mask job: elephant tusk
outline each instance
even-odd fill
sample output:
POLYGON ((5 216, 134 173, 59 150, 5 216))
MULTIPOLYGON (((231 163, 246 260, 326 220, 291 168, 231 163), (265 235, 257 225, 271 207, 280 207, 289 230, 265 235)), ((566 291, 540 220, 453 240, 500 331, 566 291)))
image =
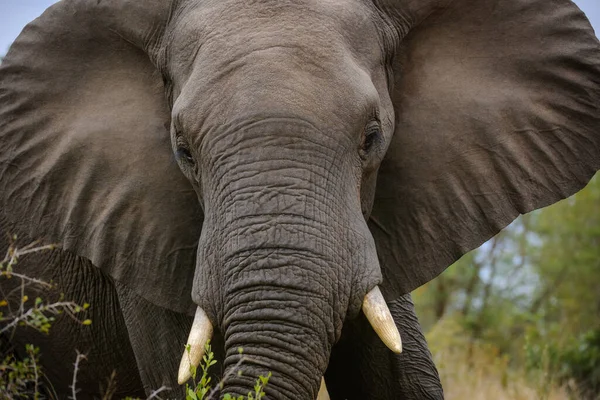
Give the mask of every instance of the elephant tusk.
POLYGON ((402 341, 398 330, 380 289, 376 286, 365 296, 362 307, 363 312, 369 321, 374 330, 382 341, 389 349, 398 354, 402 352, 402 341))
POLYGON ((185 350, 181 360, 178 375, 178 383, 183 384, 193 376, 190 370, 191 366, 197 367, 200 363, 202 359, 207 341, 211 339, 213 331, 213 327, 205 312, 198 306, 187 343, 190 347, 189 352, 185 350))
POLYGON ((325 384, 324 378, 322 378, 321 383, 321 385, 317 396, 317 400, 330 400, 330 397, 325 384))

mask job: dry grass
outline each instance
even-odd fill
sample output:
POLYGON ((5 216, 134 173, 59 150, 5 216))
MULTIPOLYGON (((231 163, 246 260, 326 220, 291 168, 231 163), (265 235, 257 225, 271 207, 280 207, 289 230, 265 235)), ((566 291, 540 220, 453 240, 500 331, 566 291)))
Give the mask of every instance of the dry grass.
POLYGON ((499 354, 498 350, 492 346, 473 342, 467 339, 456 322, 449 320, 444 320, 434 327, 427 336, 443 384, 446 400, 466 399, 473 400, 567 400, 571 399, 566 390, 553 383, 543 371, 537 371, 527 374, 523 371, 518 371, 509 367, 509 360, 499 354))

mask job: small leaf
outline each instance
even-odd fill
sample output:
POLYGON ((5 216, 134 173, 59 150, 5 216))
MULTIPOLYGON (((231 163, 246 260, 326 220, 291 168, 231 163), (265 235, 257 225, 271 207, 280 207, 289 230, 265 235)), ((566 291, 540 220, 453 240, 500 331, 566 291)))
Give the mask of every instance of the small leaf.
POLYGON ((87 319, 81 322, 83 323, 81 324, 86 325, 90 325, 92 324, 92 320, 91 319, 87 319))

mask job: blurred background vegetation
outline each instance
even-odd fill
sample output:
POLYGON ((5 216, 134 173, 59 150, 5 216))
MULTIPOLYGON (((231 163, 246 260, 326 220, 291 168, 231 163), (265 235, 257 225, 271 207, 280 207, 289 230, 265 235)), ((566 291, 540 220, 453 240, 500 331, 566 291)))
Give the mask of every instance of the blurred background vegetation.
POLYGON ((523 216, 479 248, 467 254, 437 278, 413 293, 418 313, 440 372, 448 399, 600 399, 600 172, 584 190, 572 197, 554 205, 523 216))

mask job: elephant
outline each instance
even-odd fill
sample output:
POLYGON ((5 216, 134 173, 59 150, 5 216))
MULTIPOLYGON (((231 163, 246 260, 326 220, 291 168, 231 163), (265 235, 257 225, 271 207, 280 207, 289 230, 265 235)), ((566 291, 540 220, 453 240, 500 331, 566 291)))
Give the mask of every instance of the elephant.
POLYGON ((19 268, 32 276, 55 279, 74 300, 91 302, 92 327, 82 327, 61 319, 50 337, 21 329, 14 340, 40 344, 43 364, 61 397, 69 393, 72 349, 89 350, 88 365, 78 378, 81 399, 98 397, 98 382, 116 369, 121 392, 142 396, 165 384, 181 397, 192 366, 200 362, 205 343, 211 338, 224 380, 222 392, 243 395, 252 389, 256 376, 272 373, 266 391, 268 399, 313 400, 324 384, 332 399, 419 399, 444 397, 439 380, 408 293, 432 279, 462 255, 483 243, 521 214, 560 201, 584 187, 600 166, 600 45, 585 15, 569 0, 264 0, 61 0, 24 29, 0 66, 0 228, 23 238, 61 244, 59 248, 24 260, 19 268))

